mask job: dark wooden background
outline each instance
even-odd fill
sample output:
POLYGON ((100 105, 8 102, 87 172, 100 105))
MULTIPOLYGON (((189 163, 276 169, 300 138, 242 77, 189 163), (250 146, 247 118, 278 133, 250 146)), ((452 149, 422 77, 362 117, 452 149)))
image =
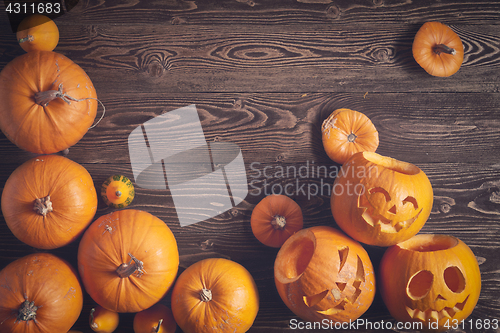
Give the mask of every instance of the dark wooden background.
MULTIPOLYGON (((121 173, 133 179, 126 139, 134 128, 159 114, 196 103, 207 141, 226 141, 235 143, 242 149, 251 190, 245 201, 229 212, 188 227, 180 228, 169 191, 137 189, 137 197, 130 207, 148 211, 166 222, 178 240, 182 269, 205 257, 226 257, 243 264, 254 276, 261 296, 260 311, 250 332, 289 332, 289 320, 296 317, 283 304, 274 287, 273 264, 277 250, 263 246, 253 237, 250 227, 251 211, 273 184, 295 183, 297 179, 278 177, 264 179, 255 169, 310 165, 335 167, 323 151, 320 129, 322 121, 335 109, 345 107, 365 113, 377 127, 380 137, 378 153, 416 164, 426 172, 434 188, 435 202, 431 216, 421 232, 456 235, 471 247, 479 261, 483 286, 478 304, 471 316, 475 323, 486 320, 500 319, 500 87, 500 2, 496 0, 483 1, 437 0, 433 1, 383 0, 252 0, 194 1, 80 0, 71 11, 55 20, 60 30, 60 42, 55 50, 69 57, 87 72, 107 110, 104 119, 70 150, 67 157, 83 165, 91 173, 97 188, 110 174, 121 173), (448 78, 431 77, 413 60, 411 48, 414 35, 423 23, 433 20, 450 25, 462 39, 465 50, 464 63, 458 73, 448 78)), ((309 197, 297 192, 293 197, 302 207, 306 227, 321 225, 335 226, 330 210, 329 193, 309 197)), ((2 188, 11 172, 34 155, 20 150, 0 134, 0 184, 2 188)), ((2 217, 0 221, 0 269, 13 260, 38 250, 23 244, 12 236, 2 217)), ((24 52, 17 44, 1 3, 0 68, 24 52)), ((373 306, 361 317, 372 322, 392 320, 377 293, 373 306)), ((74 328, 89 333, 88 314, 94 302, 86 295, 83 313, 74 328)), ((50 251, 76 264, 77 241, 63 248, 50 251)), ((298 179, 300 184, 334 183, 329 175, 314 175, 298 179)), ((132 314, 122 314, 118 332, 131 332, 132 314)), ((366 246, 376 267, 385 249, 366 246)), ((96 217, 113 211, 101 202, 96 217)), ((496 330, 474 329, 466 332, 500 332, 496 330)), ((168 297, 161 301, 169 305, 168 297)))

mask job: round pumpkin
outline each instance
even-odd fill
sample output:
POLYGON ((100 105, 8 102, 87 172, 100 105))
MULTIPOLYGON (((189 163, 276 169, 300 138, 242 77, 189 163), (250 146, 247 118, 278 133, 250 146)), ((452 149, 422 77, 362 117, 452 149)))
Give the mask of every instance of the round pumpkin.
POLYGON ((481 287, 481 279, 480 270, 475 255, 467 245, 459 239, 448 235, 426 234, 419 234, 406 241, 388 248, 384 254, 380 264, 380 275, 379 282, 382 298, 392 316, 400 322, 420 322, 424 328, 436 331, 444 331, 455 324, 459 324, 471 314, 476 305, 479 298, 481 287))
POLYGON ((115 208, 123 208, 129 206, 135 196, 135 192, 134 187, 131 181, 126 177, 122 175, 112 175, 102 184, 101 191, 101 195, 105 203, 109 206, 115 208))
POLYGON ((95 302, 109 310, 117 312, 138 312, 150 307, 163 298, 175 280, 179 263, 179 256, 176 239, 170 229, 162 220, 147 212, 139 210, 125 209, 102 216, 93 222, 83 235, 78 250, 78 267, 85 289, 95 302))
POLYGON ((425 71, 431 75, 441 77, 447 77, 456 73, 462 65, 464 57, 464 48, 460 38, 451 28, 439 22, 426 22, 419 30, 416 35, 413 42, 412 49, 413 56, 416 61, 425 71))
POLYGON ((133 324, 134 333, 173 333, 176 331, 177 325, 174 319, 172 311, 170 308, 160 303, 157 303, 150 308, 137 313, 134 317, 133 324))
POLYGON ((65 150, 78 142, 86 133, 96 117, 97 105, 95 89, 90 79, 82 68, 63 55, 48 51, 33 51, 17 57, 7 64, 0 73, 0 116, 0 129, 8 139, 19 147, 27 151, 38 154, 50 154, 65 150))
POLYGON ((327 226, 316 226, 298 231, 287 240, 280 249, 277 255, 274 266, 274 274, 276 287, 281 298, 287 307, 301 319, 312 322, 320 322, 324 320, 335 322, 347 322, 356 320, 368 309, 373 301, 375 293, 375 277, 371 261, 365 249, 357 242, 338 230, 327 226))
POLYGON ((20 23, 17 30, 16 37, 20 45, 26 52, 36 51, 52 51, 57 46, 59 39, 59 31, 57 25, 47 16, 39 14, 34 14, 23 19, 20 23))
POLYGON ((90 327, 94 332, 101 333, 111 333, 115 331, 118 326, 119 322, 119 314, 116 312, 108 310, 99 305, 91 309, 89 316, 89 323, 90 327))
POLYGON ((279 247, 294 233, 303 228, 303 216, 300 206, 292 199, 285 195, 269 195, 260 201, 253 209, 251 217, 251 227, 254 235, 262 244, 272 247, 279 247))
POLYGON ((87 170, 79 164, 65 157, 57 155, 48 155, 33 158, 19 166, 8 178, 2 193, 1 202, 1 209, 7 225, 14 235, 23 242, 34 247, 44 249, 53 249, 69 244, 79 237, 94 218, 97 208, 97 196, 93 181, 87 170))
POLYGON ((355 153, 363 151, 375 152, 379 144, 379 139, 378 132, 372 122, 367 116, 360 112, 344 108, 333 111, 328 118, 323 121, 322 128, 322 140, 325 151, 332 161, 342 164, 355 153))
POLYGON ((0 331, 12 333, 43 333, 66 332, 72 327, 79 317, 83 306, 83 293, 75 271, 67 262, 49 253, 34 253, 19 259, 9 264, 0 271, 0 331))
POLYGON ((429 217, 433 202, 433 192, 431 184, 425 173, 415 165, 371 152, 361 152, 354 155, 342 166, 332 188, 331 201, 331 208, 334 219, 339 227, 351 237, 362 243, 379 246, 390 246, 408 239, 418 233, 429 217))
POLYGON ((259 309, 259 294, 254 280, 250 273, 241 265, 231 260, 219 258, 208 258, 195 263, 182 272, 175 284, 172 293, 171 304, 174 317, 177 323, 185 333, 205 332, 238 333, 246 332, 253 324, 259 309))

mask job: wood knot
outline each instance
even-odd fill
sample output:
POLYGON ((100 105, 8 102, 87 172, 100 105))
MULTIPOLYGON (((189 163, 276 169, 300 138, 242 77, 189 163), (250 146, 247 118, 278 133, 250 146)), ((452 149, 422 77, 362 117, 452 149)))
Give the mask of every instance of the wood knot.
POLYGON ((388 62, 390 59, 390 51, 386 49, 379 49, 375 51, 374 50, 373 56, 375 59, 376 60, 380 62, 388 62))
POLYGON ((384 4, 384 0, 373 0, 374 5, 377 6, 383 6, 384 4))
POLYGON ((186 19, 185 19, 178 17, 173 17, 171 20, 171 24, 174 25, 178 25, 187 23, 186 19))
POLYGON ((243 100, 239 99, 238 99, 234 101, 233 106, 235 109, 239 109, 243 108, 243 100))
POLYGON ((442 213, 446 213, 445 214, 450 212, 451 210, 451 205, 448 203, 444 202, 439 205, 439 209, 442 213))
POLYGON ((341 12, 338 6, 333 4, 329 6, 328 6, 326 10, 326 16, 331 19, 336 19, 340 17, 341 12))
POLYGON ((150 76, 155 77, 161 77, 163 74, 165 70, 165 69, 159 62, 155 61, 152 62, 152 63, 148 65, 148 72, 150 76))
POLYGON ((98 34, 97 27, 94 25, 90 25, 86 26, 86 31, 89 36, 89 37, 94 38, 98 36, 98 34))

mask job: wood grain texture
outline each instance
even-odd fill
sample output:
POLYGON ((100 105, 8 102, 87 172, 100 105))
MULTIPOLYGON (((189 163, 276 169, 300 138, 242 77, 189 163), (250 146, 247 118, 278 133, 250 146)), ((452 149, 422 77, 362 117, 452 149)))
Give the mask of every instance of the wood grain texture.
MULTIPOLYGON (((470 246, 480 263, 483 286, 479 302, 470 318, 475 326, 486 320, 500 319, 500 140, 500 3, 496 1, 315 0, 123 1, 80 0, 71 12, 56 19, 61 37, 56 51, 68 56, 88 73, 106 110, 103 120, 69 151, 67 157, 84 166, 91 174, 98 188, 110 174, 120 173, 134 180, 129 156, 128 137, 136 127, 162 114, 190 104, 196 105, 206 140, 236 143, 242 150, 249 192, 243 202, 223 214, 187 227, 180 227, 170 190, 152 190, 136 187, 136 197, 130 208, 146 210, 164 220, 175 234, 180 249, 180 271, 201 259, 212 257, 228 258, 243 264, 254 276, 261 295, 261 309, 250 332, 322 332, 326 330, 292 330, 289 321, 298 318, 284 306, 274 286, 273 265, 277 251, 260 244, 252 234, 249 222, 253 207, 266 195, 286 188, 303 210, 305 227, 320 225, 336 226, 330 211, 330 190, 340 166, 329 160, 323 149, 320 130, 322 121, 335 109, 345 107, 365 113, 377 127, 380 137, 379 153, 415 164, 427 173, 433 187, 435 197, 431 216, 421 232, 455 235, 470 246), (464 63, 458 73, 448 79, 428 76, 413 60, 411 46, 415 33, 425 21, 437 20, 450 25, 463 40, 465 51, 464 63)), ((19 150, 0 133, 0 189, 18 165, 36 155, 19 150)), ((17 241, 0 216, 0 269, 19 257, 39 251, 17 241)), ((0 69, 17 56, 23 54, 6 20, 0 20, 0 69)), ((378 293, 374 302, 362 318, 371 322, 392 321, 378 293)), ((76 265, 77 241, 67 246, 50 251, 76 265)), ((75 329, 90 333, 87 320, 93 301, 86 295, 84 309, 75 329)), ((118 333, 131 333, 133 314, 122 314, 118 333)), ((377 268, 385 249, 365 246, 377 268)), ((112 211, 100 200, 96 218, 112 211)), ((500 330, 475 327, 464 332, 495 332, 500 330)), ((381 332, 363 327, 342 332, 381 332)), ((161 302, 170 305, 169 295, 161 302)))

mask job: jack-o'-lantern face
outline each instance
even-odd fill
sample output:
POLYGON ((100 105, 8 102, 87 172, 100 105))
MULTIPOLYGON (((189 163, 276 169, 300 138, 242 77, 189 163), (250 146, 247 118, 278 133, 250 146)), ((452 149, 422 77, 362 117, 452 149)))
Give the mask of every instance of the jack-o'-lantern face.
POLYGON ((356 242, 339 231, 329 227, 315 227, 299 231, 288 239, 278 253, 275 264, 275 280, 278 291, 284 302, 293 312, 304 320, 315 321, 326 319, 337 321, 346 321, 356 319, 366 311, 373 300, 375 290, 373 268, 366 251, 356 242))
POLYGON ((390 246, 406 240, 418 233, 428 219, 432 208, 433 198, 432 187, 429 180, 423 171, 412 164, 400 161, 374 153, 363 152, 355 154, 345 163, 336 179, 332 190, 331 203, 332 214, 338 226, 350 236, 358 241, 371 245, 382 246, 390 246))
POLYGON ((478 264, 472 251, 460 240, 451 236, 422 234, 415 236, 404 242, 388 249, 381 260, 380 271, 381 293, 388 309, 397 320, 404 321, 417 321, 425 323, 426 327, 440 331, 444 330, 452 321, 459 322, 469 316, 478 301, 481 285, 481 278, 478 264))
POLYGON ((470 294, 465 292, 466 286, 466 280, 464 274, 458 266, 450 266, 442 270, 439 267, 438 271, 432 272, 428 270, 421 270, 411 276, 407 284, 407 295, 406 310, 411 318, 426 322, 432 320, 438 320, 442 318, 453 319, 455 315, 464 309, 470 294))
POLYGON ((396 233, 408 228, 416 221, 422 211, 417 200, 414 196, 404 194, 402 197, 400 193, 392 194, 382 187, 374 187, 365 191, 365 193, 359 195, 358 201, 358 205, 362 219, 373 228, 378 229, 378 232, 391 233, 396 233))

